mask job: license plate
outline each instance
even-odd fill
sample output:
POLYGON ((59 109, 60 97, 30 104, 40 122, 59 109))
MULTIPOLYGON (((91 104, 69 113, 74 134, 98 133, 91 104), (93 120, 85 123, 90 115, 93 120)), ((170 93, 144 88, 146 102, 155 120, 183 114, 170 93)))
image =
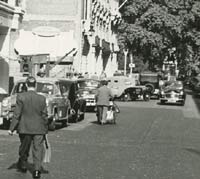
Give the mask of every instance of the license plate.
POLYGON ((176 99, 174 98, 172 98, 167 101, 174 103, 176 102, 176 99))
POLYGON ((92 103, 88 103, 85 105, 90 106, 94 106, 96 104, 92 103))

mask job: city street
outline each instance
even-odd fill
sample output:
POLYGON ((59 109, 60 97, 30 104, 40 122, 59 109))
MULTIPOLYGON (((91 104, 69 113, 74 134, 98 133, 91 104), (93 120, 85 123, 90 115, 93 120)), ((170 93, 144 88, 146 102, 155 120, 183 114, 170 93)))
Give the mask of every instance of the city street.
MULTIPOLYGON (((185 106, 171 105, 160 105, 158 100, 153 99, 148 102, 141 101, 131 102, 117 102, 121 111, 118 115, 116 125, 109 124, 101 126, 96 123, 96 117, 94 113, 87 113, 84 121, 74 123, 69 126, 64 128, 60 128, 55 131, 49 132, 49 140, 51 144, 52 152, 52 161, 48 164, 44 164, 44 167, 49 170, 49 174, 43 174, 41 178, 55 179, 198 179, 200 175, 200 118, 199 114, 200 104, 200 97, 194 98, 191 94, 187 95, 185 106)), ((17 135, 12 136, 8 136, 6 130, 0 130, 0 139, 1 143, 0 152, 0 170, 1 174, 0 179, 25 179, 32 178, 31 173, 22 174, 16 171, 15 164, 17 160, 19 141, 17 135)), ((33 159, 30 157, 30 165, 33 159)))

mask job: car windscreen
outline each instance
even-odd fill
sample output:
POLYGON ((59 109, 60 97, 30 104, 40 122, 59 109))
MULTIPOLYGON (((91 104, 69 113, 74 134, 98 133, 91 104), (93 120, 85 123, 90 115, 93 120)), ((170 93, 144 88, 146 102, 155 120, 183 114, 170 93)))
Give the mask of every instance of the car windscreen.
MULTIPOLYGON (((37 82, 36 87, 36 92, 40 93, 49 94, 53 94, 53 88, 54 90, 53 84, 49 83, 47 83, 37 82)), ((20 93, 25 92, 28 90, 27 85, 25 82, 20 82, 15 85, 17 86, 15 86, 12 94, 20 93)))
POLYGON ((36 89, 37 92, 40 93, 49 94, 53 94, 54 87, 53 84, 49 83, 47 83, 37 82, 36 89))
POLYGON ((181 81, 167 81, 166 83, 165 81, 164 88, 182 88, 183 86, 183 85, 181 81))
POLYGON ((84 81, 79 81, 78 83, 78 87, 82 89, 89 88, 98 88, 100 86, 100 82, 95 80, 88 80, 84 81))

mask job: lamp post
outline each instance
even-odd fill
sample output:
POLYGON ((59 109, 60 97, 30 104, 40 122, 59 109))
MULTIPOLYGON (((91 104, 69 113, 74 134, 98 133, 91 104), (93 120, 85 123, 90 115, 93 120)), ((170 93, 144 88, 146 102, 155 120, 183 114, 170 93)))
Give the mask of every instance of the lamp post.
POLYGON ((125 49, 123 50, 124 54, 124 58, 125 56, 124 61, 124 76, 126 76, 126 73, 127 69, 126 71, 127 61, 128 49, 125 49))

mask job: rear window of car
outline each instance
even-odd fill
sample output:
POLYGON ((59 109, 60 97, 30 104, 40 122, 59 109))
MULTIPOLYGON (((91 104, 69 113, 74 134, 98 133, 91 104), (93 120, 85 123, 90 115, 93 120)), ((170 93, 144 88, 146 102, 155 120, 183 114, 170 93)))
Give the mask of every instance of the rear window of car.
POLYGON ((95 80, 87 80, 85 81, 79 81, 78 83, 78 87, 81 88, 98 88, 100 86, 100 82, 95 80))
MULTIPOLYGON (((36 88, 36 92, 40 93, 49 94, 53 94, 54 87, 53 84, 49 83, 45 83, 37 82, 36 88)), ((12 94, 20 93, 25 92, 26 92, 28 88, 27 87, 26 83, 24 82, 20 82, 15 85, 17 86, 15 86, 12 94)))
POLYGON ((49 83, 45 83, 37 82, 36 91, 39 93, 49 94, 53 94, 54 87, 53 84, 49 83))

